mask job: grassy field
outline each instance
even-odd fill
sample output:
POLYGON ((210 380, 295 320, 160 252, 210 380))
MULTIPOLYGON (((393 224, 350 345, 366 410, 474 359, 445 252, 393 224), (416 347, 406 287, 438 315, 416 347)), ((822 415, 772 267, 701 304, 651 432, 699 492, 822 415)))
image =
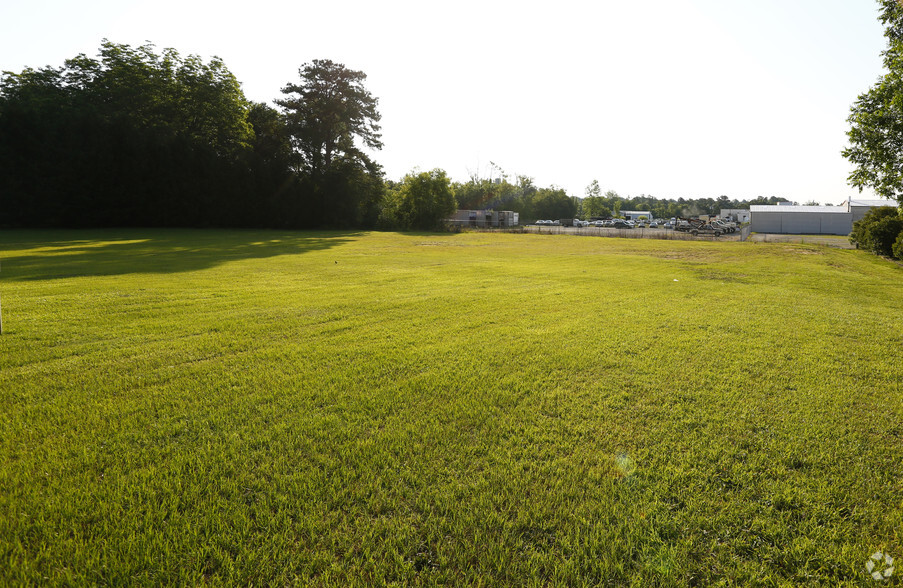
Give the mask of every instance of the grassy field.
POLYGON ((0 338, 0 584, 101 585, 229 584, 244 585, 725 585, 873 585, 864 565, 877 550, 903 559, 903 268, 865 253, 807 245, 626 240, 545 235, 322 233, 133 230, 101 232, 5 232, 0 235, 0 293, 4 333, 0 338))

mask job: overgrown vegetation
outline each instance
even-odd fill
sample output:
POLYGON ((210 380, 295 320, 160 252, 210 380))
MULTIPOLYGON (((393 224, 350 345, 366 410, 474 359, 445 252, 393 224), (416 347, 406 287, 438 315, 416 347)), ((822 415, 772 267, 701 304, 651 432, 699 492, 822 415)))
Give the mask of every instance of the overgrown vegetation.
POLYGON ((105 41, 96 59, 80 55, 59 68, 28 69, 18 74, 4 73, 0 87, 0 194, 4 226, 226 226, 268 222, 276 211, 290 208, 300 186, 287 175, 284 137, 279 116, 263 105, 250 105, 245 99, 238 82, 219 58, 206 63, 194 56, 184 58, 170 48, 158 54, 151 45, 134 48, 105 41))
POLYGON ((246 101, 238 82, 217 57, 206 63, 195 55, 184 58, 171 48, 158 54, 152 44, 136 48, 104 41, 97 58, 80 55, 58 68, 27 69, 19 74, 5 72, 0 83, 0 194, 4 227, 208 226, 345 227, 376 226, 384 192, 382 170, 354 145, 357 139, 372 148, 380 147, 375 100, 362 88, 363 74, 323 60, 301 68, 299 83, 286 85, 282 110, 246 101))
POLYGON ((889 257, 894 256, 903 260, 900 250, 895 246, 903 237, 903 219, 898 208, 891 207, 879 207, 871 209, 862 219, 853 223, 853 229, 849 237, 850 242, 875 254, 889 257))
POLYGON ((901 268, 860 251, 780 244, 674 242, 521 235, 316 232, 123 230, 102 232, 5 232, 1 234, 3 325, 0 353, 0 585, 162 585, 203 583, 249 585, 864 585, 866 560, 878 550, 900 558, 903 492, 903 364, 892 359, 903 343, 901 268))
POLYGON ((445 219, 449 219, 456 209, 456 202, 451 182, 443 170, 435 169, 429 172, 423 172, 407 175, 399 185, 391 184, 383 209, 380 221, 381 228, 392 229, 422 229, 431 230, 442 229, 445 219))

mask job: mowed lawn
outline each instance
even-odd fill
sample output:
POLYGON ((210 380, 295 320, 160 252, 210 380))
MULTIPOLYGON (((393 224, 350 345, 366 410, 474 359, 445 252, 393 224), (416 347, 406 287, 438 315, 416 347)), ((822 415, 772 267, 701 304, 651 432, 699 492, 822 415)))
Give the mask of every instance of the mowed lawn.
POLYGON ((0 239, 0 585, 435 585, 637 585, 871 585, 865 564, 876 551, 903 560, 903 268, 860 251, 787 244, 653 241, 542 235, 120 230, 72 232, 4 231, 0 239))

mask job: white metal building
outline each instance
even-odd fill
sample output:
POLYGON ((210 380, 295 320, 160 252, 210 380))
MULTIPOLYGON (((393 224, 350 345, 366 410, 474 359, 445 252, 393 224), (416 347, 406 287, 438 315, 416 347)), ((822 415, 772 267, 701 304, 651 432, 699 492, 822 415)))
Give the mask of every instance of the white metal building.
POLYGON ((862 218, 871 208, 881 206, 896 206, 896 202, 889 200, 857 200, 851 199, 838 206, 756 205, 750 206, 751 222, 751 231, 761 233, 808 234, 823 234, 846 235, 852 231, 852 223, 862 218))
POLYGON ((851 214, 846 206, 802 206, 754 205, 750 207, 751 219, 751 231, 762 233, 813 234, 828 234, 845 235, 850 233, 852 226, 851 214))
POLYGON ((746 223, 750 221, 750 211, 747 209, 720 209, 719 216, 721 218, 730 220, 741 223, 746 223))
POLYGON ((890 206, 898 206, 895 201, 883 199, 879 200, 861 199, 850 199, 843 203, 843 205, 848 207, 853 215, 852 222, 856 222, 865 216, 870 209, 875 207, 890 206))
POLYGON ((620 211, 620 216, 622 216, 627 220, 636 220, 642 217, 651 220, 654 218, 651 211, 625 211, 620 211))

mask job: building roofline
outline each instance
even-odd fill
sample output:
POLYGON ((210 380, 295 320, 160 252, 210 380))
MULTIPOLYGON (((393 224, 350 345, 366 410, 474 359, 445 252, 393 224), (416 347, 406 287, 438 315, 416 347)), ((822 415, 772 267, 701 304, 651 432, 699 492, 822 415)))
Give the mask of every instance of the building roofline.
POLYGON ((850 212, 847 206, 816 206, 782 205, 752 205, 749 212, 757 212, 764 213, 768 212, 783 213, 818 213, 841 214, 846 214, 850 212))

